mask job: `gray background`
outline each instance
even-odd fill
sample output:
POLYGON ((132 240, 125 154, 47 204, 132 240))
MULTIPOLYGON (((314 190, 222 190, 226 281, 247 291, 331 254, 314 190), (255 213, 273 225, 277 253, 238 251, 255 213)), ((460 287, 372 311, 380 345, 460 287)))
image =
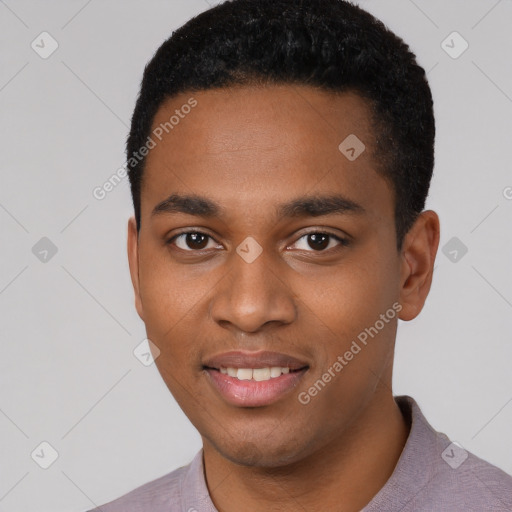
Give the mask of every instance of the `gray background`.
MULTIPOLYGON (((0 226, 2 231, 0 258, 0 438, 0 512, 82 511, 112 499, 191 460, 200 446, 200 437, 177 406, 153 365, 145 366, 132 352, 146 336, 135 310, 125 251, 126 223, 132 212, 127 178, 100 201, 92 195, 124 162, 124 141, 144 65, 171 31, 208 6, 206 0, 99 1, 46 1, 0 0, 0 137, 1 145, 0 226), (30 46, 33 41, 48 52, 52 42, 39 36, 45 30, 58 42, 58 49, 45 60, 30 46), (39 466, 51 461, 52 453, 45 440, 59 455, 47 470, 39 466), (58 250, 51 253, 46 236, 58 250)), ((511 135, 512 131, 511 0, 368 0, 359 2, 408 42, 427 72, 434 96, 437 122, 436 168, 428 205, 441 215, 442 233, 433 286, 424 311, 414 322, 399 324, 394 392, 415 396, 431 424, 474 453, 512 474, 512 343, 512 238, 510 224, 512 213, 511 135), (463 44, 459 37, 444 39, 455 30, 469 43, 469 49, 455 59, 463 44)))

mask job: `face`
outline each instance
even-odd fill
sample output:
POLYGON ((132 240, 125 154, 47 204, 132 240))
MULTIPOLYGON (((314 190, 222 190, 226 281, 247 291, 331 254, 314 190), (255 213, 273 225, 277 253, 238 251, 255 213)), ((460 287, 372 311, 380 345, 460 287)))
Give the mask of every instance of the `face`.
POLYGON ((276 466, 297 461, 327 446, 345 431, 364 409, 391 392, 391 369, 398 314, 416 316, 423 302, 404 293, 415 254, 397 253, 394 214, 394 193, 389 183, 376 172, 377 164, 372 155, 374 142, 367 103, 354 93, 332 94, 305 86, 232 87, 177 96, 163 104, 154 119, 153 131, 181 111, 180 120, 159 137, 147 158, 142 187, 140 232, 137 238, 134 220, 130 219, 128 248, 137 309, 146 326, 148 338, 160 349, 157 366, 167 386, 205 441, 225 458, 246 465, 276 466), (351 138, 355 151, 338 147, 349 135, 355 135, 365 148, 351 138), (181 109, 184 104, 194 103, 193 109, 181 109))

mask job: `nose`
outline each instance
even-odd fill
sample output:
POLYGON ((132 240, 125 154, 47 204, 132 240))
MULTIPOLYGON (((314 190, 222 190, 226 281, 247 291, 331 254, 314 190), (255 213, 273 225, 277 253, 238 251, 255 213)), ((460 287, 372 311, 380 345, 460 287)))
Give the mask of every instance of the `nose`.
POLYGON ((292 323, 296 317, 296 305, 290 285, 286 282, 284 274, 276 260, 264 251, 255 260, 250 262, 243 259, 238 253, 234 252, 229 261, 229 271, 225 277, 218 285, 210 303, 210 314, 213 320, 223 327, 234 329, 248 333, 254 333, 266 328, 268 324, 283 325, 292 323))

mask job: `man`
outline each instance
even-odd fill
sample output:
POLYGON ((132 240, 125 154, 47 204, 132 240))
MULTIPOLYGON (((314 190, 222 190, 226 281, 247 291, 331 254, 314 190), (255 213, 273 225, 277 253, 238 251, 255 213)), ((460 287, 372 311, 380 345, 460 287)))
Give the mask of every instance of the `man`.
POLYGON ((394 347, 398 320, 410 321, 420 313, 429 291, 439 239, 439 216, 424 209, 434 163, 434 122, 431 93, 424 74, 406 44, 365 11, 343 0, 234 0, 202 13, 175 32, 158 50, 146 68, 126 147, 135 214, 128 224, 128 253, 137 311, 144 322, 158 369, 172 394, 201 435, 204 447, 190 464, 141 487, 98 509, 105 512, 154 511, 419 511, 512 510, 512 478, 432 429, 411 396, 394 397, 391 389, 394 347))

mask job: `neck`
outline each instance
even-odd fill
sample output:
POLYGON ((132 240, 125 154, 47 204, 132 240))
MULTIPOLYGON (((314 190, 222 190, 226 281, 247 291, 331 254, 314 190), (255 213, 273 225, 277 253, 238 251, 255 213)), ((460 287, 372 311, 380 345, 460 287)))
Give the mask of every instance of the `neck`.
POLYGON ((207 441, 203 438, 205 475, 211 498, 219 512, 238 512, 242 504, 244 509, 256 512, 277 510, 285 512, 303 508, 307 510, 330 509, 342 512, 357 512, 369 503, 390 477, 402 452, 410 430, 410 424, 404 417, 389 391, 387 397, 376 396, 347 431, 308 457, 285 467, 277 468, 245 467, 235 464, 224 457, 207 441))

